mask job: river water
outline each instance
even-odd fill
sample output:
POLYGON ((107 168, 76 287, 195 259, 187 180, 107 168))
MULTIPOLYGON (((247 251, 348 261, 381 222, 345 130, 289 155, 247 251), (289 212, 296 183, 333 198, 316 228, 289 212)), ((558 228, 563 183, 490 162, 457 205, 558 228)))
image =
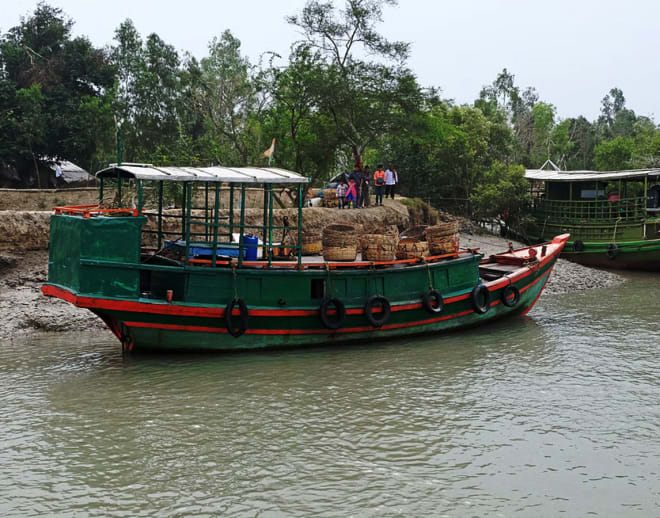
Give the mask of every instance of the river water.
POLYGON ((660 516, 660 323, 660 276, 632 275, 622 288, 543 297, 528 317, 512 319, 467 332, 349 347, 217 355, 122 357, 118 343, 109 333, 42 335, 0 344, 0 516, 330 516, 537 516, 660 516))

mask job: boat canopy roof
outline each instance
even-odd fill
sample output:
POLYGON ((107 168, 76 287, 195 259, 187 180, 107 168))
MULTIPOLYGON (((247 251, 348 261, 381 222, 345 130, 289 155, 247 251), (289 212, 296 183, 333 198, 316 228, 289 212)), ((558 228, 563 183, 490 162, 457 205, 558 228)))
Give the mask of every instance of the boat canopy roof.
POLYGON ((157 167, 150 164, 124 163, 120 165, 112 164, 107 168, 96 173, 97 178, 118 178, 163 181, 190 182, 215 182, 238 183, 280 183, 284 184, 309 183, 310 179, 295 172, 277 168, 270 168, 247 167, 233 168, 216 166, 210 167, 157 167))
POLYGON ((604 181, 650 177, 660 177, 660 169, 633 170, 613 171, 592 171, 586 170, 568 171, 554 170, 532 169, 526 169, 525 178, 538 181, 563 182, 575 182, 604 181))

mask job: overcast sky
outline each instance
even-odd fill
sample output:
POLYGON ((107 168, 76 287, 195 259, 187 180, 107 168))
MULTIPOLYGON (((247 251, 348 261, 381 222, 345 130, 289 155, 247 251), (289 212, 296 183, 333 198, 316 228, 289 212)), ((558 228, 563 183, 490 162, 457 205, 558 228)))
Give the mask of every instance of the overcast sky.
MULTIPOLYGON (((382 28, 388 38, 413 42, 409 65, 423 85, 441 87, 444 96, 461 103, 474 101, 483 86, 491 82, 504 67, 514 74, 519 87, 536 86, 542 100, 555 104, 560 117, 583 115, 592 120, 598 116, 601 98, 615 85, 623 90, 628 106, 638 113, 660 119, 660 56, 660 0, 545 0, 400 0, 398 6, 386 8, 382 28)), ((62 8, 75 22, 74 33, 87 35, 96 46, 111 44, 114 31, 124 19, 131 18, 142 35, 155 32, 167 42, 198 57, 205 56, 208 42, 228 28, 242 41, 244 51, 254 62, 263 51, 274 51, 286 56, 291 43, 298 38, 295 28, 287 24, 283 17, 300 11, 305 0, 58 0, 49 0, 49 4, 62 8)), ((0 0, 0 31, 5 31, 19 22, 20 18, 34 10, 36 0, 0 0)))

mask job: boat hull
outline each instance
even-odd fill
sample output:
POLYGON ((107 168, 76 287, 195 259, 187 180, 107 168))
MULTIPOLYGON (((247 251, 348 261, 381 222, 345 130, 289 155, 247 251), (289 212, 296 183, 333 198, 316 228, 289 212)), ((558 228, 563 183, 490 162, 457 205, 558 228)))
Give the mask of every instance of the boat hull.
POLYGON ((347 316, 340 329, 330 330, 323 327, 320 319, 318 306, 296 308, 258 307, 249 306, 248 326, 244 334, 236 338, 229 333, 225 325, 225 307, 134 300, 81 296, 61 286, 47 285, 42 289, 46 295, 55 296, 91 310, 105 322, 127 350, 201 350, 224 351, 318 345, 380 340, 419 334, 436 333, 480 325, 505 317, 523 314, 530 310, 539 296, 565 243, 566 237, 538 260, 519 268, 504 278, 484 283, 490 293, 490 303, 484 314, 477 311, 471 297, 472 288, 444 295, 444 305, 441 312, 435 314, 424 308, 421 299, 424 287, 420 287, 419 299, 392 302, 390 319, 380 327, 374 327, 368 321, 363 307, 347 307, 347 316), (504 290, 510 283, 520 291, 520 299, 511 307, 503 303, 504 290))
POLYGON ((653 240, 622 242, 616 243, 616 252, 608 248, 611 244, 600 242, 583 242, 583 250, 576 250, 575 243, 568 242, 560 257, 587 266, 607 269, 634 270, 660 272, 660 239, 653 240))

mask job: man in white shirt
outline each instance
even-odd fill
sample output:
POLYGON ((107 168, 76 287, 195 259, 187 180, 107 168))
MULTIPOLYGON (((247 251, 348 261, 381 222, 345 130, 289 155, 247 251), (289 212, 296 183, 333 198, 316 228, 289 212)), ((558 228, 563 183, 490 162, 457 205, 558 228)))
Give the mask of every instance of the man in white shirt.
POLYGON ((396 169, 390 166, 385 172, 386 173, 385 184, 385 198, 389 196, 394 200, 394 195, 395 185, 398 180, 398 176, 396 172, 396 169))

